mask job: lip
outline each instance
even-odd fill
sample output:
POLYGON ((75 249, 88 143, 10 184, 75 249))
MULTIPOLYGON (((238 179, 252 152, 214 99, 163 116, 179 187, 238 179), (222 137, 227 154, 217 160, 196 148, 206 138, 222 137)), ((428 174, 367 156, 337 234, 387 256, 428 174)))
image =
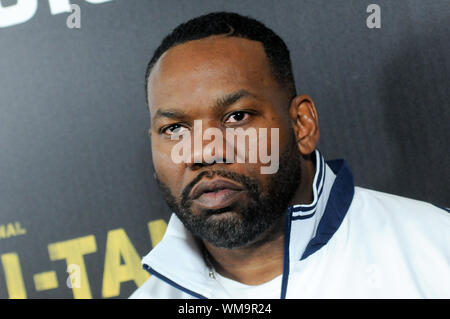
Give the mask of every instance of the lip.
POLYGON ((244 193, 244 187, 238 184, 232 182, 226 179, 221 178, 217 178, 212 180, 206 180, 202 181, 196 185, 193 189, 189 198, 204 207, 210 209, 217 209, 225 207, 229 205, 238 199, 240 194, 244 193))
POLYGON ((210 192, 216 192, 220 190, 224 190, 227 189, 237 191, 242 191, 243 187, 230 181, 226 179, 220 178, 209 180, 204 180, 197 184, 192 190, 190 197, 190 199, 194 200, 200 197, 205 193, 210 192))

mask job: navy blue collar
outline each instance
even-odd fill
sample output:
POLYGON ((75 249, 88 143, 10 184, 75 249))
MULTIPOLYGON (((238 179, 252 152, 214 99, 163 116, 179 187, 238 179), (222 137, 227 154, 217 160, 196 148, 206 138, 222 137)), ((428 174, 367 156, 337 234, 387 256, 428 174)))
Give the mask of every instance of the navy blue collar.
MULTIPOLYGON (((285 299, 286 297, 291 265, 292 252, 295 256, 295 251, 290 251, 291 240, 296 240, 296 235, 291 234, 293 221, 302 222, 301 220, 308 220, 312 218, 320 218, 314 237, 309 241, 301 256, 300 260, 305 259, 328 243, 341 224, 351 204, 354 193, 354 187, 353 178, 349 168, 343 159, 326 161, 327 165, 335 175, 333 183, 329 191, 328 198, 321 196, 325 180, 324 176, 326 171, 323 158, 318 150, 316 150, 316 171, 317 181, 313 185, 314 198, 313 205, 307 205, 308 209, 304 209, 305 205, 298 205, 290 206, 287 212, 285 241, 284 250, 283 272, 280 298, 285 299), (319 201, 326 201, 325 208, 321 217, 316 215, 316 207, 319 201), (300 211, 308 211, 307 215, 296 215, 300 211), (322 186, 318 181, 323 179, 322 186)), ((294 257, 295 260, 299 257, 294 257)))
POLYGON ((354 186, 353 177, 348 166, 343 159, 326 161, 327 164, 336 175, 326 206, 324 214, 320 221, 315 237, 310 240, 301 258, 303 260, 324 246, 338 229, 348 210, 352 201, 354 193, 354 186))

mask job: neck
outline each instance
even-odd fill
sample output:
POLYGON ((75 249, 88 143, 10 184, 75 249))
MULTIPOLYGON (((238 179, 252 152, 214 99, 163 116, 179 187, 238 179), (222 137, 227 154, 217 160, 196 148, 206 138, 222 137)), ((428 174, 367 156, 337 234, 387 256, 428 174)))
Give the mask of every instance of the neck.
POLYGON ((206 242, 204 244, 208 254, 210 255, 210 261, 215 270, 223 276, 248 285, 257 285, 269 281, 282 273, 284 248, 284 227, 285 215, 270 232, 270 233, 256 243, 242 248, 234 249, 218 248, 206 242))
MULTIPOLYGON (((279 222, 270 230, 257 242, 251 245, 237 249, 228 249, 216 247, 206 242, 202 242, 211 258, 209 258, 216 271, 223 276, 248 285, 258 285, 269 281, 283 273, 284 242, 285 228, 285 213, 279 222)), ((302 181, 289 205, 300 204, 307 204, 313 201, 312 186, 315 169, 314 156, 302 161, 302 181)))
POLYGON ((316 161, 314 153, 309 155, 302 160, 302 176, 300 184, 294 196, 289 203, 289 207, 297 204, 308 204, 312 202, 314 197, 312 192, 313 184, 316 168, 315 161, 316 161))

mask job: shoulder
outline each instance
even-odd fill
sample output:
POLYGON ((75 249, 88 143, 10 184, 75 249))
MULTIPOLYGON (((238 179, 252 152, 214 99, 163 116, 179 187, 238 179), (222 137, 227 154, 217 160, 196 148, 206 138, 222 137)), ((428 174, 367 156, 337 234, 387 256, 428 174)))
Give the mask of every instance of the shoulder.
POLYGON ((377 246, 384 243, 384 249, 398 247, 410 251, 411 255, 426 255, 434 252, 442 257, 450 254, 450 250, 447 245, 450 240, 450 213, 446 210, 429 203, 404 197, 359 187, 355 187, 354 197, 346 217, 347 230, 358 236, 359 241, 370 242, 377 246))
POLYGON ((128 299, 189 299, 193 297, 177 289, 165 282, 154 276, 150 276, 150 278, 145 281, 128 299))
POLYGON ((450 251, 448 244, 450 240, 450 215, 446 210, 425 202, 359 187, 355 187, 355 192, 352 202, 335 239, 332 244, 335 249, 333 255, 338 262, 343 262, 347 268, 357 269, 357 265, 363 265, 363 274, 375 268, 384 287, 389 287, 387 295, 391 293, 404 296, 415 293, 419 296, 436 297, 449 296, 450 279, 449 275, 450 251))
POLYGON ((450 227, 450 214, 447 209, 436 206, 430 203, 391 194, 359 187, 355 187, 354 199, 352 205, 356 207, 365 214, 381 218, 388 218, 394 221, 401 221, 402 225, 420 222, 424 222, 426 227, 428 223, 442 222, 444 227, 450 227))
POLYGON ((148 279, 129 296, 129 299, 147 299, 152 298, 151 294, 149 293, 151 284, 150 280, 148 279))

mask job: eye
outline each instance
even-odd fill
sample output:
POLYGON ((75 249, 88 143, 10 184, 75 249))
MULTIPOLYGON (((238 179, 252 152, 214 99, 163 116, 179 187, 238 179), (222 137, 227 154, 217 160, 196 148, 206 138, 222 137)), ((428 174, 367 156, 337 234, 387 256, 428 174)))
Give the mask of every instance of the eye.
POLYGON ((162 129, 161 128, 161 133, 168 136, 177 135, 179 135, 183 133, 186 128, 180 124, 173 124, 168 126, 167 126, 162 129))
POLYGON ((238 111, 230 114, 230 116, 228 116, 225 122, 228 123, 235 123, 248 119, 250 115, 250 113, 242 111, 238 111))

